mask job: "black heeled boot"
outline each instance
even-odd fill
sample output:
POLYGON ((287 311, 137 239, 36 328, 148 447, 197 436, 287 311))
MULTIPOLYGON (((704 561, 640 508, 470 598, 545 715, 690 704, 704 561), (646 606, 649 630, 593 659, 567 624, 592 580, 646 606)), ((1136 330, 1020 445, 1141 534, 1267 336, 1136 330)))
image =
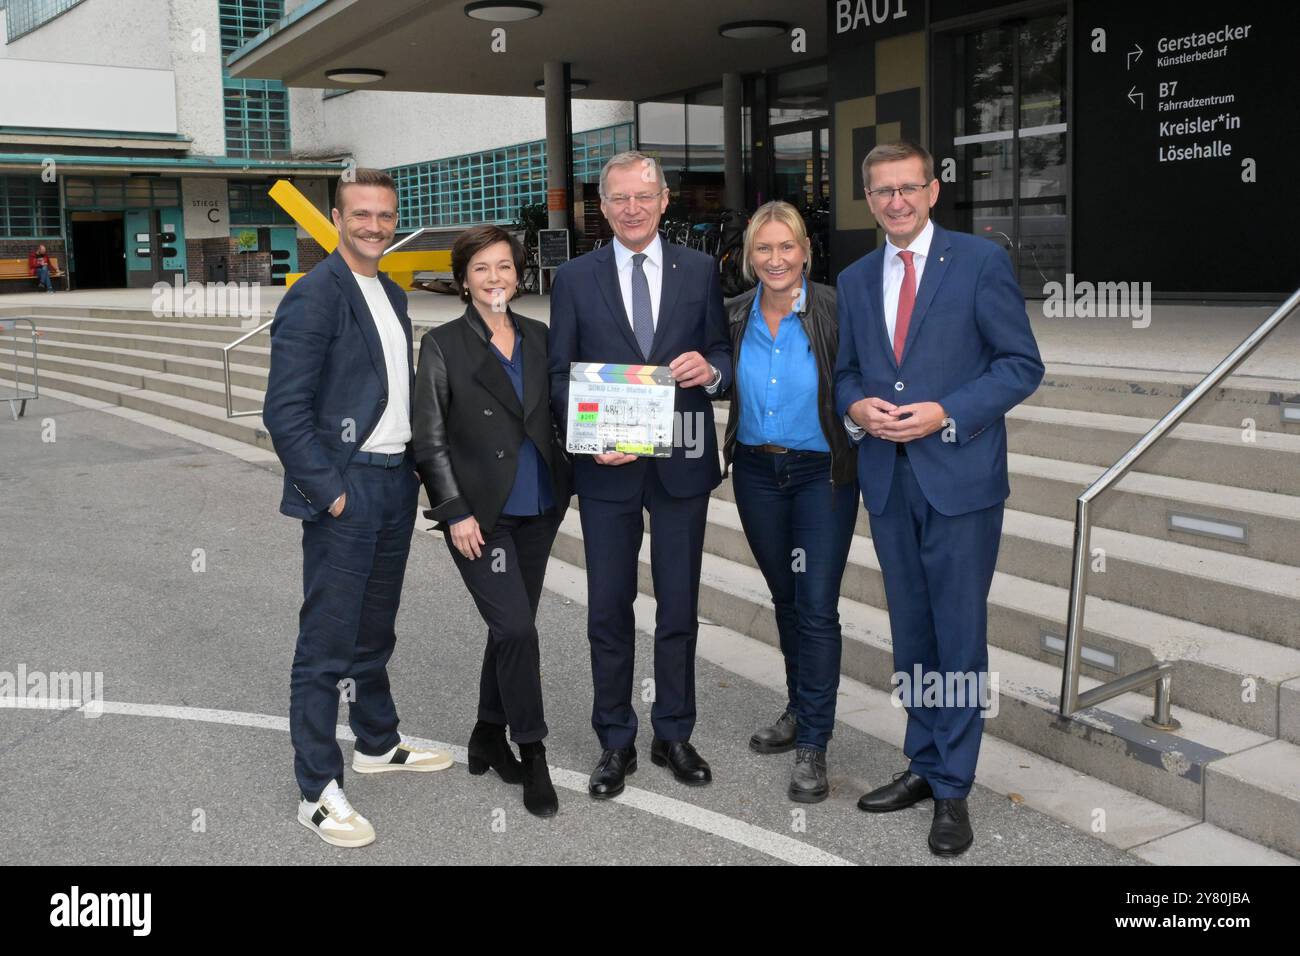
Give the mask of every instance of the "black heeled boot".
POLYGON ((554 816, 558 810, 558 798, 551 781, 545 757, 546 752, 543 744, 539 742, 519 744, 521 757, 523 781, 523 798, 526 809, 535 816, 544 817, 554 816))
POLYGON ((483 775, 490 766, 507 784, 519 784, 523 779, 521 764, 514 754, 506 738, 506 726, 479 720, 474 727, 468 745, 468 770, 473 775, 483 775))

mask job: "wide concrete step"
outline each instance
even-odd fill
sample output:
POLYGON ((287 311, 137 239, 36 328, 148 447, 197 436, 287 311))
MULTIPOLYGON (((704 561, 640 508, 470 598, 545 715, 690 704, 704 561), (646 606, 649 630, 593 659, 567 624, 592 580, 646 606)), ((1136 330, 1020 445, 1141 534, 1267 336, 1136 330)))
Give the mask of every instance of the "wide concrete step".
MULTIPOLYGON (((1275 737, 1286 730, 1300 735, 1300 650, 1169 614, 1159 613, 1092 594, 1089 599, 1083 637, 1085 674, 1104 680, 1135 671, 1161 660, 1174 662, 1174 701, 1198 711, 1275 737)), ((989 642, 1045 663, 1062 662, 1068 589, 1002 570, 995 573, 989 600, 989 642)), ((887 604, 880 565, 870 538, 856 534, 850 546, 849 562, 840 587, 841 598, 885 610, 887 604)), ((716 498, 710 502, 705 551, 752 570, 758 569, 733 503, 716 498)), ((1022 544, 1005 529, 1000 552, 1014 551, 1022 544)))
POLYGON ((41 321, 68 318, 91 318, 120 321, 158 323, 197 323, 237 330, 241 327, 252 327, 273 317, 273 313, 269 311, 253 310, 246 315, 236 308, 223 311, 205 310, 202 314, 181 312, 176 314, 163 309, 102 306, 92 307, 51 304, 25 306, 22 310, 24 314, 41 321))
MULTIPOLYGON (((1300 795, 1284 786, 1289 778, 1274 769, 1262 774, 1245 755, 1277 742, 1266 735, 1186 709, 1178 710, 1182 728, 1174 734, 1149 729, 1140 722, 1150 711, 1150 699, 1129 693, 1063 721, 1057 710, 1060 668, 996 646, 990 646, 990 672, 997 674, 996 713, 988 718, 987 732, 1192 816, 1205 820, 1208 772, 1216 762, 1241 755, 1231 779, 1226 772, 1219 781, 1221 795, 1232 788, 1230 796, 1217 800, 1214 821, 1218 826, 1300 857, 1300 830, 1279 830, 1273 819, 1293 820, 1300 811, 1300 795)), ((703 560, 700 589, 700 617, 776 646, 780 644, 766 584, 758 570, 706 552, 703 560)), ((873 686, 892 691, 894 672, 888 615, 880 608, 847 599, 839 603, 843 638, 842 673, 873 686)), ((580 521, 573 508, 564 518, 553 552, 560 559, 585 568, 580 521)), ((639 558, 639 587, 643 593, 653 594, 648 535, 639 558)), ((1086 676, 1080 683, 1085 690, 1097 683, 1086 676)))
MULTIPOLYGON (((63 328, 42 328, 40 342, 42 347, 47 343, 84 344, 103 347, 152 352, 164 357, 169 356, 199 358, 221 362, 222 346, 235 339, 207 341, 172 338, 165 335, 141 336, 110 331, 63 328)), ((241 364, 258 366, 265 369, 269 366, 269 337, 259 336, 242 345, 234 352, 241 364)))
MULTIPOLYGON (((198 401, 152 389, 145 389, 64 372, 41 370, 40 383, 44 386, 82 397, 144 411, 162 418, 271 451, 273 446, 259 416, 227 418, 224 408, 205 401, 198 401)), ((12 380, 12 370, 0 369, 0 385, 8 385, 12 380)), ((25 387, 31 384, 30 372, 20 368, 18 378, 25 387)), ((40 407, 33 405, 29 407, 29 414, 40 407)))
MULTIPOLYGON (((1102 527, 1093 529, 1088 590, 1089 595, 1300 649, 1300 571, 1296 567, 1102 527)), ((1005 510, 998 571, 1066 589, 1070 583, 1074 522, 1010 509, 1005 510)), ((730 482, 725 480, 711 505, 710 520, 721 527, 741 531, 730 482)), ((870 517, 860 509, 854 534, 870 546, 870 517)))
POLYGON ((126 335, 148 337, 161 337, 192 340, 220 344, 226 344, 257 327, 263 319, 251 318, 242 327, 237 321, 211 322, 204 320, 174 320, 101 318, 78 315, 42 316, 36 320, 37 328, 45 332, 66 329, 76 329, 88 331, 113 332, 126 335))
MULTIPOLYGON (((1156 419, 1162 417, 1203 379, 1203 374, 1049 363, 1039 388, 1026 404, 1156 419)), ((1300 418, 1284 419, 1282 413, 1283 404, 1300 404, 1300 381, 1233 375, 1189 411, 1186 421, 1241 429, 1246 419, 1255 420, 1257 427, 1300 433, 1300 418)))
MULTIPOLYGON (((160 354, 221 360, 223 347, 245 334, 249 329, 222 330, 208 326, 194 326, 177 337, 176 328, 166 323, 155 323, 149 326, 149 333, 122 330, 122 323, 100 320, 85 320, 75 319, 51 325, 38 325, 41 344, 61 342, 78 342, 106 347, 119 347, 130 350, 156 352, 160 354)), ((241 363, 269 368, 270 341, 269 332, 264 331, 238 346, 234 353, 241 363)), ((419 339, 427 327, 417 325, 414 330, 413 347, 413 362, 418 356, 419 339)))
MULTIPOLYGON (((1093 527, 1121 529, 1143 536, 1300 567, 1300 496, 1282 495, 1132 471, 1093 504, 1093 527)), ((1106 470, 1101 466, 1013 454, 1007 455, 1011 492, 1007 508, 1055 518, 1074 523, 1077 496, 1106 470)), ((725 480, 713 495, 734 501, 731 483, 725 480)), ((859 517, 859 533, 869 534, 865 512, 859 517)))
MULTIPOLYGON (((1300 497, 1135 471, 1131 471, 1092 505, 1093 525, 1127 531, 1143 536, 1300 567, 1300 497)), ((1007 506, 1022 511, 1074 522, 1077 496, 1104 472, 1105 467, 1011 453, 1007 458, 1012 492, 1007 506)))
MULTIPOLYGON (((1300 435, 1181 422, 1141 459, 1138 465, 1143 472, 1287 495, 1300 495, 1300 435)), ((1008 412, 1009 452, 1104 466, 1115 464, 1157 422, 1152 419, 1038 406, 1022 405, 1008 412)))
MULTIPOLYGON (((224 365, 220 359, 202 358, 174 355, 155 351, 86 344, 69 344, 63 341, 43 339, 40 345, 39 360, 42 367, 53 367, 52 362, 56 359, 71 365, 78 363, 99 363, 136 368, 147 371, 186 375, 206 381, 224 382, 224 365)), ((267 368, 240 363, 236 360, 245 357, 241 351, 232 355, 231 379, 234 386, 265 392, 267 377, 267 368)))
MULTIPOLYGON (((68 359, 56 356, 45 356, 40 359, 39 375, 42 380, 50 373, 87 377, 107 384, 116 384, 131 389, 157 392, 212 406, 215 412, 225 415, 226 394, 223 380, 200 379, 188 374, 177 374, 150 370, 113 363, 68 359)), ((232 404, 235 412, 259 410, 262 406, 264 390, 232 385, 232 404)), ((30 357, 18 363, 20 372, 30 374, 30 357)))

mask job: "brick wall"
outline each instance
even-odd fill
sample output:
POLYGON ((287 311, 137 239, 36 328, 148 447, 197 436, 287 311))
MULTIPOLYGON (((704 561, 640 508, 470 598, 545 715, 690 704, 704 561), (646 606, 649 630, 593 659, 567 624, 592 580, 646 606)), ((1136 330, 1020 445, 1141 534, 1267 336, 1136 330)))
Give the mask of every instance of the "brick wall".
POLYGON ((298 271, 304 273, 309 272, 313 267, 326 258, 327 254, 321 246, 312 238, 299 237, 297 241, 298 249, 298 271))
POLYGON ((186 240, 187 270, 187 281, 204 282, 208 280, 209 265, 225 259, 227 267, 226 281, 237 281, 269 284, 271 252, 239 252, 238 239, 231 237, 215 237, 206 239, 186 240))

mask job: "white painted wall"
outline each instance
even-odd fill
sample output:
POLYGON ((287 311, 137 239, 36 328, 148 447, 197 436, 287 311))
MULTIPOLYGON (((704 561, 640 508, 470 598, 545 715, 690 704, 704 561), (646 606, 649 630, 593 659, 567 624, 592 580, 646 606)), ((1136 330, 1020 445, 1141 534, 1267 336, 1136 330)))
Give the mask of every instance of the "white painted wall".
POLYGON ((162 69, 171 69, 168 41, 169 0, 85 0, 65 13, 10 43, 4 43, 7 33, 0 35, 0 57, 162 69))
MULTIPOLYGON (((169 10, 167 44, 177 89, 178 127, 193 140, 191 155, 225 155, 224 111, 218 7, 216 0, 166 0, 169 10)), ((86 0, 92 4, 101 0, 86 0)))
POLYGON ((192 139, 191 155, 224 155, 225 150, 218 9, 216 0, 87 0, 8 45, 0 31, 0 61, 39 61, 62 65, 53 69, 51 90, 72 89, 82 107, 73 114, 77 122, 55 118, 21 125, 132 131, 178 132, 192 139), (169 71, 171 117, 166 127, 157 120, 158 91, 147 83, 123 89, 110 72, 103 81, 85 79, 85 75, 67 64, 169 71))
POLYGON ((171 70, 101 66, 8 58, 0 60, 0 125, 173 134, 177 132, 176 80, 171 70))
MULTIPOLYGON (((545 137, 544 100, 540 97, 500 97, 359 90, 321 102, 319 91, 303 91, 303 95, 314 92, 319 104, 320 122, 313 117, 300 125, 298 111, 292 115, 295 149, 320 152, 339 151, 350 152, 362 166, 390 167, 463 154, 540 139, 545 137)), ((632 121, 633 109, 629 102, 575 100, 573 106, 573 129, 581 131, 632 121)))

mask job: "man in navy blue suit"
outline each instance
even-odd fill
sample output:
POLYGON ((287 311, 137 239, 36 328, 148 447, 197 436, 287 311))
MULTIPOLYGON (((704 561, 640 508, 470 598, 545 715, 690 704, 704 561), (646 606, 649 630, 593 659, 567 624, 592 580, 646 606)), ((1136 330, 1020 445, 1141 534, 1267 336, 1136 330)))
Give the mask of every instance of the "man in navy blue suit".
POLYGON ((974 841, 965 799, 973 784, 981 736, 982 704, 988 704, 987 599, 996 563, 1008 485, 1005 413, 1036 390, 1044 370, 1008 254, 990 241, 940 228, 929 217, 940 191, 929 152, 913 143, 875 146, 864 160, 862 174, 871 211, 886 235, 886 244, 846 268, 837 279, 840 343, 836 380, 837 407, 859 448, 859 480, 886 591, 896 672, 908 718, 904 749, 911 766, 858 801, 864 812, 889 812, 931 797, 936 801, 928 845, 937 855, 959 855, 974 841), (921 692, 937 680, 944 691, 937 706, 921 692))
POLYGON ((341 695, 349 699, 349 723, 357 738, 351 767, 358 773, 441 770, 452 765, 451 756, 402 742, 386 669, 395 644, 395 623, 415 517, 420 482, 411 455, 412 336, 405 293, 377 269, 398 222, 394 181, 383 171, 356 169, 351 179, 339 184, 332 216, 339 233, 338 249, 292 286, 279 306, 271 331, 271 362, 262 418, 285 471, 280 512, 302 520, 304 598, 291 678, 290 727, 299 790, 298 821, 333 846, 362 846, 374 841, 374 828, 343 796, 343 760, 335 732, 341 695))
POLYGON ((651 761, 669 768, 685 785, 709 784, 712 770, 689 742, 696 716, 694 674, 699 581, 709 493, 721 480, 711 398, 732 382, 731 352, 717 268, 711 256, 660 241, 658 223, 670 200, 667 185, 656 159, 630 151, 611 158, 601 173, 602 211, 616 236, 612 242, 559 268, 552 291, 549 344, 553 410, 557 421, 567 426, 570 362, 668 365, 677 383, 675 409, 683 425, 670 457, 658 459, 615 453, 578 457, 573 467, 586 555, 589 604, 588 623, 594 694, 592 722, 603 751, 588 786, 593 798, 611 798, 624 790, 624 777, 636 769, 637 718, 632 704, 638 559, 644 531, 643 509, 650 514, 652 575, 657 599, 651 761))

